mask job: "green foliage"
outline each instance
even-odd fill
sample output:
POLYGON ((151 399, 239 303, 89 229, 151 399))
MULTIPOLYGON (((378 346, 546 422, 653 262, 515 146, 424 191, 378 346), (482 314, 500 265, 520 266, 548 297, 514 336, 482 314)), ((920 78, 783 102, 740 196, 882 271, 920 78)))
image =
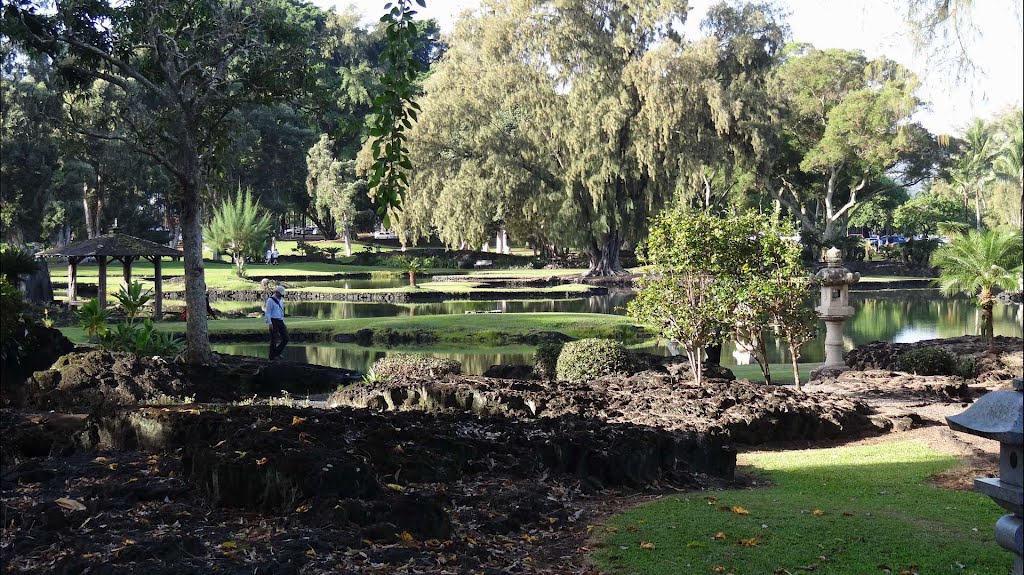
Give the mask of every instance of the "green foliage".
MULTIPOLYGON (((389 210, 399 210, 408 186, 408 173, 412 168, 406 141, 405 129, 411 129, 421 108, 414 100, 417 90, 416 79, 422 68, 420 60, 416 56, 416 49, 421 40, 413 17, 416 13, 409 0, 396 0, 388 5, 388 11, 380 20, 384 27, 388 41, 381 56, 386 71, 381 79, 380 91, 374 98, 375 115, 370 131, 373 160, 374 164, 370 174, 368 185, 378 205, 378 214, 382 216, 385 227, 390 227, 389 210)), ((425 0, 415 0, 421 7, 425 7, 425 0)))
POLYGON ((229 253, 232 257, 239 277, 244 277, 245 258, 259 259, 263 254, 267 246, 271 230, 271 217, 253 197, 250 190, 243 192, 240 189, 235 197, 224 202, 214 213, 211 221, 204 231, 206 240, 212 248, 229 253))
POLYGON ((143 356, 174 356, 180 354, 184 347, 184 341, 169 334, 156 331, 154 322, 149 318, 139 319, 145 305, 150 299, 149 291, 145 292, 137 281, 126 287, 124 285, 115 296, 126 313, 126 322, 109 325, 110 311, 100 308, 98 300, 94 298, 82 305, 77 312, 80 327, 85 328, 91 340, 97 339, 105 349, 128 352, 143 356))
POLYGON ((406 378, 440 378, 461 373, 461 363, 456 360, 419 354, 392 354, 377 360, 371 368, 371 372, 376 381, 391 381, 406 378))
POLYGON ((1019 231, 990 230, 984 232, 974 231, 954 238, 951 243, 936 250, 932 258, 932 264, 940 268, 939 285, 946 295, 962 293, 975 297, 982 310, 983 326, 983 335, 992 346, 993 339, 992 308, 994 304, 994 289, 1017 291, 1021 289, 1024 273, 1024 239, 1019 231))
POLYGON ((912 348, 902 352, 896 359, 896 370, 921 375, 954 375, 957 370, 957 358, 945 349, 937 346, 927 346, 923 347, 912 348))
POLYGON ((337 246, 327 247, 322 249, 322 251, 330 256, 331 261, 335 261, 337 254, 344 248, 337 246))
POLYGON ((628 350, 618 341, 603 339, 584 339, 564 344, 558 356, 555 372, 558 379, 573 382, 585 382, 604 375, 629 372, 633 365, 633 361, 628 350))
POLYGON ((792 331, 793 335, 808 331, 809 315, 798 311, 807 287, 806 274, 800 262, 800 245, 784 239, 793 232, 774 218, 750 212, 738 216, 722 217, 678 206, 661 214, 651 222, 649 240, 638 249, 638 260, 649 267, 647 275, 636 281, 637 296, 628 306, 629 315, 658 331, 663 338, 676 341, 685 349, 697 382, 701 382, 703 349, 729 335, 734 335, 750 344, 764 372, 766 381, 770 381, 763 331, 773 324, 792 331))
POLYGON ((29 321, 25 313, 26 308, 20 291, 9 283, 5 278, 0 277, 0 357, 5 362, 9 361, 16 363, 24 350, 27 343, 26 338, 26 328, 29 321))
POLYGON ((544 340, 537 345, 534 357, 534 373, 539 379, 550 380, 557 378, 557 365, 564 343, 557 340, 544 340))
POLYGON ((306 258, 314 258, 324 253, 322 249, 317 246, 311 244, 304 241, 299 241, 296 245, 296 249, 302 252, 306 258))
POLYGON ((950 198, 941 196, 933 193, 924 192, 917 195, 895 209, 892 215, 892 224, 903 233, 912 235, 937 233, 940 222, 967 222, 965 211, 962 204, 950 198))
POLYGON ((17 286, 22 276, 30 274, 40 269, 34 255, 30 250, 6 246, 0 249, 0 273, 9 285, 13 286, 17 286))
POLYGON ((108 324, 110 313, 108 309, 101 308, 98 299, 92 298, 80 306, 75 313, 78 320, 78 325, 86 330, 90 341, 98 341, 98 338, 104 335, 108 328, 108 324))

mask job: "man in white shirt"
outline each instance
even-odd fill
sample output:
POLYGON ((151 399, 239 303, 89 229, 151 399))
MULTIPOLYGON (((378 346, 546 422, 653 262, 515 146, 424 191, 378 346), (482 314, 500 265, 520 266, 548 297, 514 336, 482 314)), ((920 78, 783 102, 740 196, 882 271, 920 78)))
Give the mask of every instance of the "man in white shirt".
POLYGON ((282 299, 286 291, 284 286, 278 285, 266 302, 265 321, 268 325, 271 337, 269 359, 274 360, 279 358, 288 341, 287 329, 284 322, 284 312, 282 299))

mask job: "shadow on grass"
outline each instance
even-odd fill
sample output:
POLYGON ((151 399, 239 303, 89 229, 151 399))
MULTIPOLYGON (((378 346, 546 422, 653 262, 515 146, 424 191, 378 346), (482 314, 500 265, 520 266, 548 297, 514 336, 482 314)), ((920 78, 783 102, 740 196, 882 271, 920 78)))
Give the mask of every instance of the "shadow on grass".
POLYGON ((694 494, 669 497, 615 516, 599 534, 593 561, 611 573, 655 575, 712 573, 759 574, 808 572, 842 575, 899 572, 1005 575, 1009 572, 1010 556, 995 544, 991 530, 1002 511, 986 497, 975 493, 944 490, 928 484, 928 477, 958 464, 955 459, 933 451, 916 442, 895 442, 879 445, 778 453, 764 453, 750 456, 753 472, 766 475, 773 484, 767 488, 694 494), (641 547, 641 543, 655 544, 653 549, 641 547))

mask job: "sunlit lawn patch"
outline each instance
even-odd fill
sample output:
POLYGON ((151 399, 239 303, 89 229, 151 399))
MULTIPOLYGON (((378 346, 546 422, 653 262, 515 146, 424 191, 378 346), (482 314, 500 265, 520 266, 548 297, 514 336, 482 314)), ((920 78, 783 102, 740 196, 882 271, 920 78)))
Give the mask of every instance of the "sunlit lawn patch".
POLYGON ((907 441, 868 446, 754 454, 742 458, 743 472, 763 475, 773 483, 765 488, 695 493, 668 497, 615 516, 606 525, 594 528, 599 543, 592 557, 598 566, 616 574, 664 575, 730 573, 737 575, 803 573, 844 575, 897 573, 1003 575, 1009 572, 1011 557, 993 541, 993 525, 1003 512, 984 495, 940 489, 927 482, 931 475, 956 465, 956 459, 938 453, 917 442, 907 441))

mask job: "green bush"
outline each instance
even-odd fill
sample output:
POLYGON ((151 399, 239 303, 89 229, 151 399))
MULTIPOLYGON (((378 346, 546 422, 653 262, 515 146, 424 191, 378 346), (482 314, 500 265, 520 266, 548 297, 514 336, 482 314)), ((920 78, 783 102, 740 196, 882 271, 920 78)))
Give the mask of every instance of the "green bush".
POLYGON ((320 248, 301 240, 296 245, 296 249, 302 252, 308 258, 313 258, 324 255, 324 251, 320 248))
POLYGON ((561 341, 548 340, 539 343, 534 356, 534 372, 539 378, 549 380, 556 378, 558 359, 564 345, 561 341))
POLYGON ((0 277, 0 358, 5 362, 17 363, 26 347, 26 331, 28 319, 24 315, 25 305, 20 291, 9 283, 5 278, 0 277))
POLYGON ((578 341, 566 343, 562 348, 556 364, 556 374, 558 379, 576 382, 585 382, 604 375, 628 372, 632 365, 632 359, 627 349, 618 341, 603 339, 584 339, 578 341))
POLYGON ((462 368, 461 363, 454 359, 436 357, 420 354, 394 354, 382 358, 376 361, 370 371, 374 381, 385 381, 404 378, 438 378, 454 374, 460 374, 462 368))
POLYGON ((968 356, 962 356, 956 359, 956 365, 954 370, 954 374, 965 379, 973 379, 977 377, 979 370, 979 366, 976 358, 968 356))
POLYGON ((958 375, 958 362, 955 356, 941 347, 931 346, 913 348, 903 352, 896 358, 896 370, 921 375, 958 375))
POLYGON ((151 318, 140 318, 145 305, 150 299, 148 291, 143 291, 141 284, 134 282, 130 286, 122 287, 115 297, 126 314, 126 321, 113 326, 109 325, 109 311, 100 307, 98 301, 94 298, 90 300, 77 311, 80 326, 87 330, 91 340, 97 339, 104 349, 129 352, 141 356, 177 356, 184 350, 184 340, 174 337, 169 334, 157 332, 151 318))

